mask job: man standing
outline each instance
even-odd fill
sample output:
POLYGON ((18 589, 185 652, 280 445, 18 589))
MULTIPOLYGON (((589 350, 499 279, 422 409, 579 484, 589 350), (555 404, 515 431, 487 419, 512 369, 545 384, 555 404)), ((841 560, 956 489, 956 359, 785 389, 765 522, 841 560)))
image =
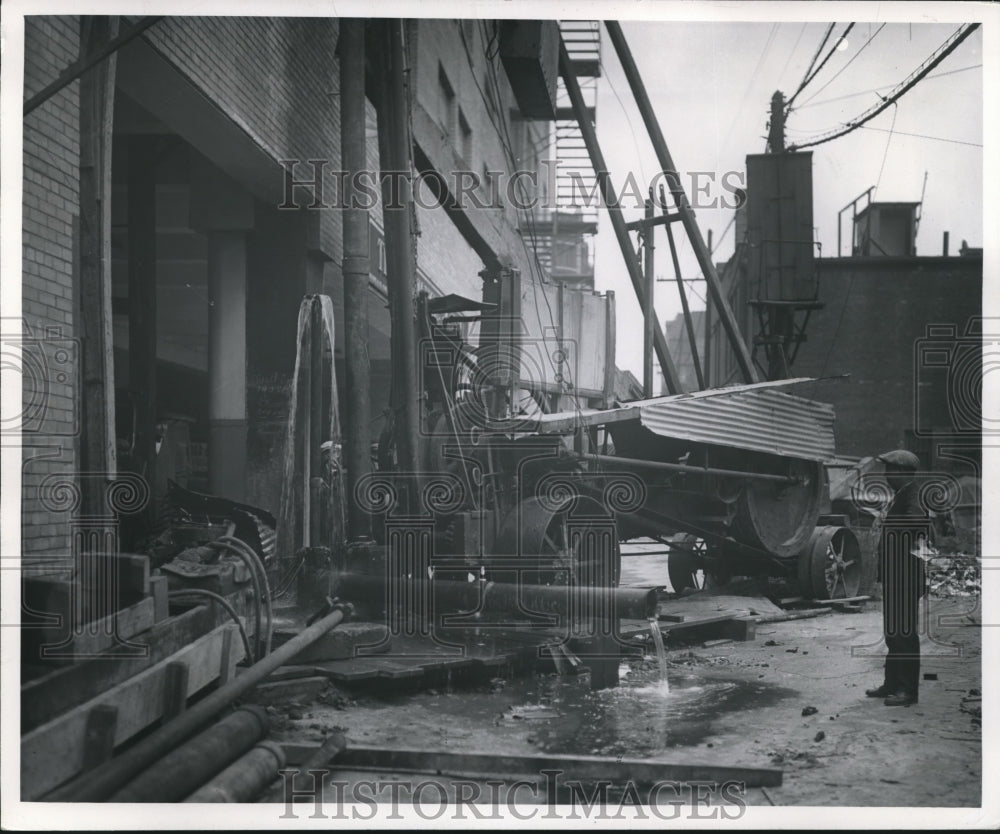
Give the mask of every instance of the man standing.
POLYGON ((919 600, 927 592, 923 560, 917 555, 927 538, 929 524, 928 513, 920 506, 916 476, 921 464, 915 454, 905 450, 895 450, 879 456, 875 459, 885 465, 885 475, 894 495, 883 522, 880 570, 883 586, 883 620, 884 636, 888 651, 886 658, 884 684, 866 691, 866 696, 883 698, 886 706, 906 706, 917 703, 920 669, 920 645, 918 627, 919 600))

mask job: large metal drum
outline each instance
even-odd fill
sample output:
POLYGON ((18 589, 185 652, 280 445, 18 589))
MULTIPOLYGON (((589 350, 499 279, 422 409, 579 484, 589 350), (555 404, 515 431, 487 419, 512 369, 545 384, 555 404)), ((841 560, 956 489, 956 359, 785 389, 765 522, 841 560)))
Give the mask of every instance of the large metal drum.
POLYGON ((795 483, 779 483, 772 481, 749 479, 738 500, 736 517, 732 532, 736 539, 750 546, 762 549, 778 557, 793 557, 801 552, 812 535, 821 511, 824 494, 825 472, 821 462, 793 459, 778 459, 768 467, 771 472, 795 477, 795 483))

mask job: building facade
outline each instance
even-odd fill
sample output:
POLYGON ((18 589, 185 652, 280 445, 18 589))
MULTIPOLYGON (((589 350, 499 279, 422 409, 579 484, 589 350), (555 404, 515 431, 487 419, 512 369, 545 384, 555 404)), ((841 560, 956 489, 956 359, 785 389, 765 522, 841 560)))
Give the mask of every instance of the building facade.
MULTIPOLYGON (((337 311, 337 336, 342 333, 342 212, 335 206, 341 155, 337 19, 165 17, 116 50, 108 61, 107 115, 96 127, 78 79, 38 104, 24 118, 23 317, 16 327, 35 342, 42 378, 25 376, 25 447, 23 469, 23 552, 28 559, 67 552, 71 513, 51 501, 52 484, 133 470, 161 492, 165 479, 278 512, 299 302, 309 292, 329 295, 337 311), (81 280, 81 240, 88 240, 80 183, 94 135, 107 138, 106 225, 100 287, 81 280), (114 438, 98 467, 87 458, 88 398, 103 398, 114 438), (85 354, 94 368, 94 327, 105 333, 107 374, 84 374, 85 354), (90 321, 83 310, 104 309, 101 321, 90 321)), ((421 20, 404 22, 411 134, 416 168, 431 167, 468 190, 464 227, 420 186, 414 208, 418 291, 480 299, 483 244, 530 282, 548 281, 552 259, 534 224, 544 209, 520 209, 511 194, 545 197, 554 149, 557 24, 527 21, 530 31, 492 20, 421 20), (532 60, 516 50, 536 35, 551 46, 532 60), (550 90, 550 105, 525 103, 540 87, 550 90)), ((92 47, 94 18, 26 17, 25 98, 27 102, 92 47)), ((389 398, 389 323, 382 216, 378 205, 370 213, 369 353, 372 371, 372 440, 377 439, 389 398)), ((379 172, 378 112, 369 97, 366 122, 369 170, 379 172)), ((110 24, 123 33, 144 21, 124 17, 110 24)), ((342 364, 342 338, 338 338, 334 358, 342 364)))

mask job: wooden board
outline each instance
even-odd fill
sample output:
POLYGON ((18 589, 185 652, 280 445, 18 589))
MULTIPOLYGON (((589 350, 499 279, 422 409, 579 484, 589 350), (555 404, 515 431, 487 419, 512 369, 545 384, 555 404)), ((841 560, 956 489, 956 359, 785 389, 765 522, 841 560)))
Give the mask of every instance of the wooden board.
POLYGON ((21 711, 22 733, 27 732, 61 713, 90 699, 163 660, 212 630, 226 614, 219 615, 211 606, 202 605, 166 620, 141 635, 134 640, 146 647, 142 657, 117 658, 114 654, 101 655, 70 666, 58 669, 21 686, 21 711))
MULTIPOLYGON (((117 707, 117 720, 114 736, 115 747, 121 744, 159 719, 163 714, 167 680, 167 667, 174 662, 186 663, 188 667, 188 682, 187 693, 189 697, 217 679, 223 666, 225 634, 236 629, 234 625, 224 625, 214 630, 165 660, 31 731, 21 738, 21 790, 22 802, 36 799, 83 770, 87 741, 87 731, 90 711, 99 706, 117 707)), ((242 657, 242 647, 239 639, 231 642, 234 657, 242 657)))
MULTIPOLYGON (((623 783, 630 781, 635 785, 652 785, 663 781, 720 783, 736 781, 750 787, 782 785, 782 771, 778 769, 695 764, 691 763, 678 764, 645 760, 586 756, 526 755, 485 754, 370 747, 353 745, 337 753, 334 763, 337 768, 369 768, 429 773, 444 775, 490 777, 513 781, 524 776, 535 776, 546 770, 560 771, 562 781, 575 780, 586 782, 601 780, 623 783)), ((283 744, 288 765, 294 767, 307 760, 317 749, 316 745, 283 744)))
POLYGON ((25 632, 22 638, 22 660, 26 663, 52 665, 67 665, 91 658, 110 650, 121 655, 141 655, 145 650, 129 638, 151 628, 155 621, 154 601, 152 597, 146 597, 140 601, 103 618, 71 629, 66 626, 35 629, 25 632))

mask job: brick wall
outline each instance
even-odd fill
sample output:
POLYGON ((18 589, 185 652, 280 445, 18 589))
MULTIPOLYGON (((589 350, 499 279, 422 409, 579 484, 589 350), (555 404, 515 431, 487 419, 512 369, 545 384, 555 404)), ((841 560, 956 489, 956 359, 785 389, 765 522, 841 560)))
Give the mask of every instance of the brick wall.
MULTIPOLYGON (((325 159, 340 164, 339 75, 336 48, 340 22, 330 18, 168 17, 154 25, 144 37, 197 86, 274 159, 325 159)), ((334 210, 318 212, 320 249, 339 263, 342 234, 340 214, 334 210)), ((304 165, 297 175, 304 178, 309 171, 304 165)))
MULTIPOLYGON (((23 199, 23 259, 22 314, 31 337, 39 341, 24 348, 27 363, 33 357, 43 371, 41 376, 24 375, 25 448, 23 473, 22 550, 28 562, 41 556, 65 553, 67 545, 66 520, 46 511, 39 500, 39 485, 51 473, 72 474, 76 458, 75 434, 79 393, 78 351, 74 350, 74 223, 79 211, 79 82, 72 83, 24 118, 23 199)), ((25 97, 30 97, 56 78, 63 69, 78 58, 80 45, 78 17, 27 17, 25 21, 25 97)), ((5 337, 16 324, 4 322, 5 337)))
POLYGON ((948 405, 949 393, 944 375, 917 368, 918 351, 930 325, 952 325, 961 337, 970 318, 981 315, 982 261, 977 258, 846 258, 818 260, 821 299, 827 306, 810 318, 806 340, 793 367, 794 376, 829 376, 849 374, 847 379, 799 387, 797 393, 834 404, 836 412, 836 434, 838 453, 853 456, 871 455, 899 446, 912 445, 907 433, 921 426, 946 433, 953 427, 948 405), (915 413, 918 388, 922 405, 920 416, 915 413))

